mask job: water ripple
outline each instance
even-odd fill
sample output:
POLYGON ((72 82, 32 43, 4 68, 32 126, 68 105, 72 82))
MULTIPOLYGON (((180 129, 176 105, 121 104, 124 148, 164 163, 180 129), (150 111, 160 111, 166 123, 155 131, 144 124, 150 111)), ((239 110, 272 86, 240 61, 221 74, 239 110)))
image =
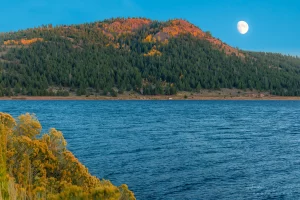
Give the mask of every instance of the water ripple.
POLYGON ((63 132, 68 143, 68 147, 90 170, 96 176, 110 180, 117 185, 125 183, 132 189, 138 199, 276 199, 300 199, 300 122, 300 102, 296 101, 1 101, 0 110, 11 113, 14 117, 26 112, 35 113, 43 126, 43 132, 47 132, 49 128, 54 127, 63 132))

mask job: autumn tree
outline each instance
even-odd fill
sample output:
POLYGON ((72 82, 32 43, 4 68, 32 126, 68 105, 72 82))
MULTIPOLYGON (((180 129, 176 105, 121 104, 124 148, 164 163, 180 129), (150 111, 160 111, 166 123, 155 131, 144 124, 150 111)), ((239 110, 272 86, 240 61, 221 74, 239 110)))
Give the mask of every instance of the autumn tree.
POLYGON ((16 122, 9 114, 4 113, 0 113, 0 199, 27 199, 34 200, 51 199, 55 200, 60 199, 78 199, 82 200, 99 199, 106 199, 117 200, 121 199, 128 200, 136 200, 133 194, 125 184, 117 188, 108 181, 99 179, 89 173, 87 168, 79 162, 77 158, 66 148, 67 143, 63 136, 62 132, 52 129, 41 137, 39 135, 41 131, 41 126, 35 115, 27 114, 19 116, 16 122))
POLYGON ((12 130, 15 124, 15 120, 8 114, 4 113, 0 113, 0 200, 2 196, 3 199, 8 199, 9 197, 8 185, 9 179, 7 172, 7 168, 6 164, 7 160, 7 146, 8 140, 12 134, 12 130))

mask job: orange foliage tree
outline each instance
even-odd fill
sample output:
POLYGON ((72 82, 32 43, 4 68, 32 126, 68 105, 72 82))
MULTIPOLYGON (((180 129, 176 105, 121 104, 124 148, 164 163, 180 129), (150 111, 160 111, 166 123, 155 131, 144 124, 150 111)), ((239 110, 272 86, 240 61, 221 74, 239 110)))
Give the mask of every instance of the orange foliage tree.
POLYGON ((4 45, 29 45, 35 43, 39 41, 41 42, 44 41, 43 38, 35 38, 31 39, 27 39, 15 40, 10 40, 4 41, 4 45))

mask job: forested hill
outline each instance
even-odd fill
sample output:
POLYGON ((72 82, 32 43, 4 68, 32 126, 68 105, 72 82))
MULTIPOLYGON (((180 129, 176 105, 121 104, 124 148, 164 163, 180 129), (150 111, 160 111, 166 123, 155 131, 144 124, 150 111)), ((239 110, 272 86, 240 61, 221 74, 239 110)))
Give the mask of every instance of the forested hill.
POLYGON ((0 73, 1 77, 0 96, 23 95, 39 96, 50 95, 67 95, 71 94, 84 95, 96 94, 101 95, 110 95, 114 96, 125 91, 134 91, 145 95, 166 94, 175 94, 179 91, 190 91, 197 92, 203 89, 235 88, 242 89, 255 89, 259 91, 266 91, 276 95, 300 96, 300 59, 294 57, 277 54, 248 52, 233 48, 212 36, 210 32, 205 32, 187 21, 178 19, 165 22, 154 21, 143 18, 132 18, 128 19, 118 18, 85 24, 65 26, 56 26, 48 25, 21 31, 0 34, 0 73))

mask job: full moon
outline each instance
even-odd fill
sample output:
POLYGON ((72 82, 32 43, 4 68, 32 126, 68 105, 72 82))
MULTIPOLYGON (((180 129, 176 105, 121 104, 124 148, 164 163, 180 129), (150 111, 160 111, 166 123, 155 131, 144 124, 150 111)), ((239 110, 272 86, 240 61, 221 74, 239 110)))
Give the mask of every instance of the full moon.
POLYGON ((246 34, 248 32, 249 28, 248 24, 246 23, 248 22, 243 21, 239 21, 237 25, 237 30, 238 28, 239 33, 244 34, 246 34))

